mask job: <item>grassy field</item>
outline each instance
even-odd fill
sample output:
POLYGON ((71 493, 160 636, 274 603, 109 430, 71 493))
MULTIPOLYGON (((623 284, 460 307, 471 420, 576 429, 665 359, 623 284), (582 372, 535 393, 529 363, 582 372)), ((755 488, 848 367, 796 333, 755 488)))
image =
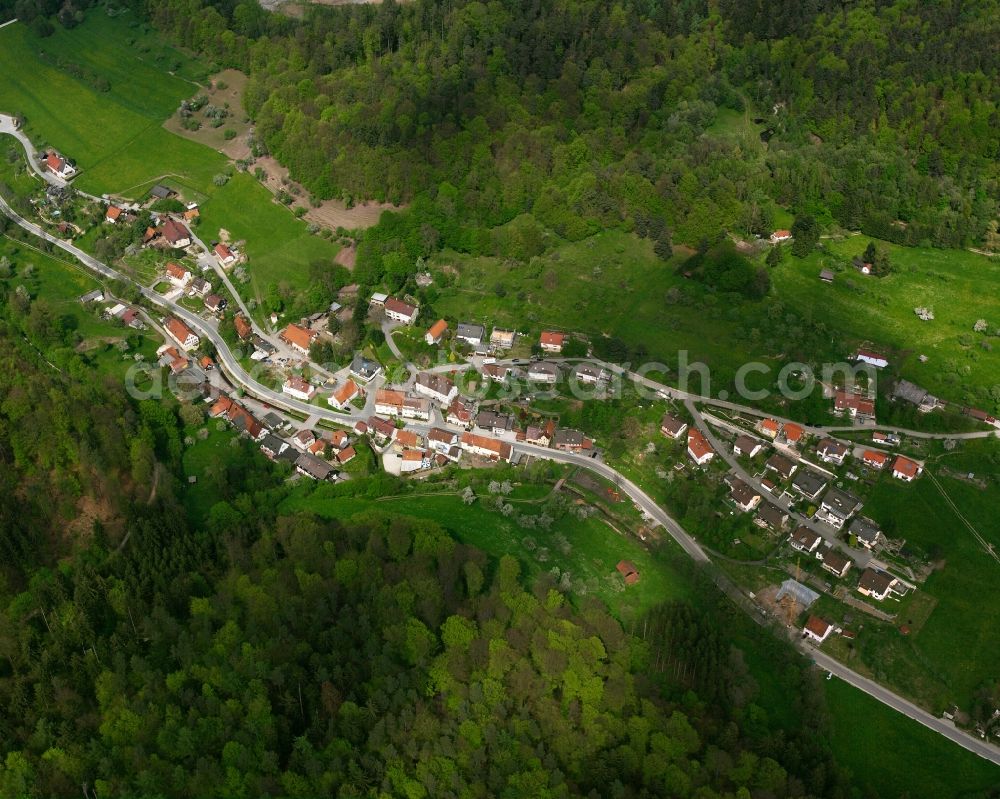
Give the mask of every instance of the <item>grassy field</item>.
POLYGON ((875 788, 882 797, 908 797, 912 799, 954 799, 975 792, 995 788, 1000 781, 1000 769, 881 704, 840 680, 824 681, 833 732, 830 743, 837 760, 853 772, 853 784, 864 792, 875 788))
POLYGON ((198 64, 158 44, 126 15, 113 19, 95 11, 78 27, 67 31, 58 26, 55 35, 40 41, 23 25, 17 23, 0 30, 0 111, 25 114, 27 131, 36 143, 47 142, 77 162, 81 172, 75 183, 82 190, 97 194, 114 193, 141 198, 153 183, 161 182, 179 191, 185 199, 202 202, 201 236, 210 241, 217 238, 220 227, 229 231, 234 240, 245 239, 256 291, 263 294, 269 284, 285 283, 294 289, 306 286, 310 260, 332 260, 339 248, 327 240, 308 234, 304 223, 274 201, 271 193, 248 174, 235 174, 224 187, 215 186, 214 176, 234 171, 227 158, 213 149, 165 130, 161 123, 175 112, 178 102, 199 90, 194 83, 164 70, 198 72, 198 64), (97 91, 90 80, 68 72, 66 60, 72 61, 81 75, 100 75, 110 83, 109 91, 97 91))
MULTIPOLYGON (((635 618, 655 604, 684 595, 683 584, 676 581, 657 559, 636 541, 619 535, 596 516, 581 522, 568 516, 553 525, 551 531, 521 529, 513 521, 486 507, 482 498, 469 507, 456 495, 391 497, 376 502, 352 498, 325 498, 322 489, 313 491, 306 489, 295 492, 279 507, 282 512, 309 511, 325 517, 344 517, 370 508, 435 520, 461 541, 477 546, 495 557, 511 554, 523 562, 529 577, 556 567, 571 574, 576 596, 582 596, 579 585, 585 586, 586 593, 600 596, 624 622, 635 618), (641 575, 640 583, 625 588, 614 566, 622 559, 632 560, 641 575), (570 545, 560 548, 559 536, 564 536, 570 545)), ((524 512, 535 513, 535 506, 527 505, 524 512)))
POLYGON ((260 295, 266 292, 268 285, 286 283, 293 288, 302 288, 307 284, 309 263, 314 260, 332 261, 339 249, 338 245, 307 232, 305 223, 298 219, 285 207, 272 201, 271 193, 247 173, 237 173, 225 186, 215 189, 210 199, 203 204, 199 236, 208 244, 218 239, 220 228, 229 232, 231 241, 246 240, 245 252, 250 260, 248 269, 252 276, 252 289, 260 295))
POLYGON ((443 289, 434 309, 446 318, 509 327, 532 334, 548 327, 586 333, 593 339, 616 335, 632 347, 643 346, 653 358, 675 367, 679 350, 689 350, 689 362, 703 360, 725 380, 750 356, 739 344, 735 324, 724 305, 710 302, 696 305, 668 305, 664 299, 670 288, 694 287, 674 271, 680 256, 668 264, 656 258, 650 242, 625 233, 609 231, 577 243, 565 245, 525 266, 505 264, 501 259, 486 257, 471 258, 445 252, 432 261, 437 267, 454 266, 459 274, 453 287, 443 289), (496 287, 503 286, 503 297, 496 287))
MULTIPOLYGON (((877 484, 865 506, 865 513, 881 523, 891 537, 900 537, 929 554, 940 566, 922 588, 938 601, 925 624, 908 639, 887 633, 885 643, 871 651, 878 659, 875 670, 883 669, 886 677, 911 694, 943 709, 951 701, 967 707, 975 690, 987 680, 995 680, 1000 659, 1000 599, 995 590, 1000 574, 1000 563, 989 557, 927 477, 909 486, 884 477, 877 484)), ((1000 504, 1000 489, 994 483, 984 490, 967 482, 939 476, 940 483, 964 515, 987 540, 1000 547, 1000 530, 995 511, 1000 504)))
POLYGON ((992 332, 1000 328, 1000 316, 997 312, 996 287, 1000 282, 1000 261, 966 251, 886 246, 896 272, 884 278, 865 277, 849 266, 829 285, 817 280, 820 268, 841 266, 862 253, 871 239, 860 235, 843 240, 825 242, 826 253, 816 252, 802 260, 789 257, 772 272, 774 291, 790 304, 820 313, 831 327, 895 353, 894 363, 906 377, 947 398, 962 402, 965 386, 991 386, 1000 384, 1000 356, 982 349, 983 340, 1000 347, 1000 340, 972 332, 976 320, 986 318, 992 332), (922 306, 933 308, 936 318, 928 323, 920 320, 912 310, 922 306), (919 361, 921 353, 929 358, 925 364, 919 361))
POLYGON ((81 171, 76 183, 82 190, 97 194, 109 192, 138 196, 154 181, 166 177, 177 186, 197 192, 209 192, 213 176, 225 168, 227 159, 213 151, 163 130, 162 122, 196 87, 189 81, 165 71, 168 67, 192 68, 190 60, 157 44, 135 24, 129 12, 114 20, 101 13, 93 13, 79 26, 69 31, 58 25, 55 34, 41 41, 24 25, 16 22, 0 31, 0 111, 25 115, 27 131, 34 140, 54 146, 77 163, 81 171), (100 92, 89 75, 107 79, 110 89, 100 92))

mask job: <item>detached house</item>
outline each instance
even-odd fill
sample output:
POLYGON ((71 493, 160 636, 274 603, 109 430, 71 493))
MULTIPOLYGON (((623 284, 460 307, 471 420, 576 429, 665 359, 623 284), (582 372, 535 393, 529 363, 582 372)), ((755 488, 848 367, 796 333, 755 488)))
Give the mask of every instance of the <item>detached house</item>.
POLYGON ((661 433, 677 441, 685 432, 688 428, 688 424, 680 418, 668 413, 661 418, 660 429, 661 433))
POLYGON ((731 477, 727 481, 730 486, 730 498, 740 511, 745 512, 749 512, 757 508, 762 499, 761 495, 743 480, 737 477, 731 477))
POLYGON ((850 558, 831 546, 818 551, 816 557, 822 561, 823 568, 828 571, 841 578, 845 576, 852 566, 852 562, 850 558))
POLYGON ((349 368, 350 374, 355 378, 364 383, 368 383, 382 372, 382 366, 377 362, 366 358, 359 353, 353 358, 349 368))
POLYGON ((456 330, 455 340, 468 344, 474 347, 481 345, 485 334, 485 328, 481 325, 466 323, 459 323, 456 330))
POLYGON ((443 454, 451 460, 458 460, 460 456, 461 450, 458 445, 459 441, 459 434, 453 432, 442 428, 432 428, 429 432, 427 438, 428 446, 435 451, 443 454))
POLYGON ((200 343, 199 337, 195 334, 181 321, 175 318, 171 318, 166 321, 165 326, 166 332, 185 350, 189 351, 198 347, 200 343))
POLYGON ((856 496, 836 487, 831 487, 823 497, 820 508, 815 517, 837 528, 842 528, 848 519, 862 507, 862 503, 856 496))
POLYGON ((249 321, 245 317, 238 313, 234 318, 234 325, 237 335, 242 341, 250 338, 252 334, 252 327, 249 321))
POLYGON ((327 480, 336 475, 333 467, 324 460, 309 453, 301 453, 295 461, 295 467, 297 472, 311 478, 318 480, 327 480))
POLYGON ((237 260, 237 256, 229 246, 224 243, 219 243, 214 246, 213 251, 220 265, 224 267, 232 264, 237 260))
POLYGON ((443 319, 439 319, 426 331, 424 338, 426 344, 433 346, 440 343, 448 328, 447 322, 443 319))
POLYGON ((597 385, 604 381, 608 380, 609 376, 608 371, 596 365, 588 363, 580 363, 573 371, 574 378, 581 384, 593 385, 597 385))
POLYGON ((751 458, 755 457, 763 448, 762 442, 746 434, 741 434, 736 439, 734 443, 733 450, 735 455, 751 458))
POLYGON ((860 516, 854 519, 849 527, 849 533, 857 538, 858 542, 867 549, 871 550, 878 544, 881 539, 881 531, 878 525, 872 520, 866 517, 860 516))
POLYGON ((307 402, 312 400, 316 394, 316 387, 312 385, 301 377, 295 376, 287 378, 282 387, 283 393, 293 397, 307 402))
POLYGON ((803 633, 804 637, 810 639, 818 644, 823 642, 833 631, 833 625, 829 622, 817 616, 810 615, 803 629, 803 633))
POLYGON ((188 229, 182 224, 169 217, 162 226, 161 232, 164 239, 174 248, 184 248, 190 246, 192 241, 188 229))
POLYGON ((169 282, 176 287, 185 287, 192 280, 192 273, 188 270, 175 262, 168 262, 165 268, 165 272, 169 282))
POLYGON ((551 440, 551 445, 553 448, 561 451, 579 453, 593 448, 593 442, 584 436, 580 431, 567 428, 558 428, 555 432, 551 440))
POLYGON ((800 425, 790 422, 784 424, 782 428, 782 433, 787 444, 793 446, 797 446, 805 434, 804 428, 800 425))
POLYGON ((387 298, 384 304, 384 310, 386 317, 394 321, 409 325, 416 320, 418 313, 418 308, 396 298, 387 298))
POLYGON ((922 473, 922 466, 915 462, 902 456, 897 456, 892 468, 892 475, 896 478, 907 482, 911 482, 922 473))
POLYGON ((360 389, 353 380, 348 379, 340 386, 327 398, 328 404, 341 410, 345 410, 355 398, 361 394, 360 389))
POLYGON ((870 567, 861 574, 857 588, 859 593, 879 601, 883 601, 888 597, 889 593, 895 590, 899 584, 898 579, 885 572, 878 571, 870 567))
POLYGON ((474 430, 488 433, 494 436, 508 436, 515 431, 516 422, 512 414, 500 413, 490 410, 481 410, 476 416, 475 421, 474 430))
POLYGON ((285 329, 280 332, 279 338, 290 346, 296 351, 303 355, 308 355, 311 344, 319 334, 296 324, 289 324, 285 329))
POLYGON ((514 345, 516 335, 515 331, 497 328, 494 328, 491 333, 490 340, 490 347, 496 349, 511 349, 514 345))
POLYGON ((540 346, 543 351, 550 353, 561 353, 562 351, 565 339, 565 334, 553 331, 543 331, 540 336, 540 346))
POLYGON ((106 211, 105 218, 106 223, 116 224, 124 211, 119 207, 114 205, 109 205, 106 211))
POLYGON ((714 456, 714 452, 700 430, 695 428, 691 428, 688 433, 688 445, 687 449, 689 457, 699 466, 707 464, 714 456))
POLYGON ((558 381, 560 377, 560 370, 555 364, 548 362, 543 361, 533 363, 528 367, 527 376, 528 380, 535 383, 550 385, 555 385, 558 381))
POLYGON ((822 537, 814 531, 803 525, 799 525, 791 534, 789 538, 789 543, 792 548, 805 554, 812 554, 817 552, 822 541, 822 537))
POLYGON ((785 457, 779 454, 774 454, 765 462, 765 469, 776 473, 783 479, 788 479, 793 475, 797 468, 797 464, 785 457))
POLYGON ((471 454, 486 457, 492 460, 502 460, 510 463, 513 451, 509 443, 488 437, 479 435, 469 432, 461 433, 460 442, 461 449, 471 454))
POLYGON ((48 171, 60 178, 64 180, 68 180, 76 174, 76 168, 66 159, 60 156, 54 151, 49 151, 45 158, 45 164, 48 171))
POLYGON ((758 431, 762 434, 771 439, 777 438, 780 428, 780 424, 774 419, 767 418, 760 421, 757 426, 758 431))
POLYGON ((210 282, 199 276, 195 276, 190 282, 189 290, 192 295, 197 296, 204 297, 210 293, 212 286, 210 282))
POLYGON ((226 299, 216 294, 210 294, 204 298, 204 305, 207 310, 213 313, 217 313, 221 311, 226 307, 227 303, 226 299))
POLYGON ((368 432, 377 443, 382 444, 394 440, 398 431, 394 424, 388 420, 375 416, 371 416, 367 422, 368 432))
POLYGON ((415 391, 442 405, 447 405, 458 394, 458 390, 454 383, 448 378, 438 374, 425 372, 417 375, 414 387, 415 391))
POLYGON ((759 526, 775 532, 781 532, 787 525, 789 520, 789 516, 788 512, 781 508, 766 501, 760 508, 754 521, 759 526))
POLYGON ((459 397, 456 397, 449 406, 447 410, 446 420, 450 424, 463 427, 467 427, 473 419, 474 409, 472 405, 466 402, 459 397))
POLYGON ((514 367, 497 363, 493 363, 485 364, 482 369, 482 374, 485 380, 500 383, 505 382, 511 374, 515 372, 514 367))
POLYGON ((816 499, 828 483, 819 473, 808 469, 799 470, 792 483, 793 489, 803 496, 809 499, 816 499))
POLYGON ((861 459, 865 465, 877 470, 881 470, 887 462, 889 456, 885 453, 875 450, 865 450, 861 459))
POLYGON ((837 391, 835 395, 834 410, 837 414, 846 415, 852 418, 871 419, 875 417, 875 405, 873 401, 852 392, 837 391))
POLYGON ((529 444, 545 447, 549 447, 555 433, 555 424, 554 420, 550 419, 544 425, 536 426, 529 426, 524 435, 524 441, 529 444))
POLYGON ((842 465, 848 453, 849 449, 847 445, 832 439, 824 439, 818 444, 817 453, 822 461, 826 463, 832 463, 838 465, 842 465))
POLYGON ((769 239, 772 244, 778 244, 790 240, 792 237, 791 231, 786 229, 780 229, 772 232, 769 239))

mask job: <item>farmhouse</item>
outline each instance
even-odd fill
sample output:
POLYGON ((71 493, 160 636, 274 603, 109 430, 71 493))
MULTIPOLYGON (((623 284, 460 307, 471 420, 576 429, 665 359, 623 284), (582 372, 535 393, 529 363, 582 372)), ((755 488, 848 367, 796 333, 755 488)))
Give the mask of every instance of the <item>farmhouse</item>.
POLYGON ((442 375, 424 372, 417 375, 414 387, 416 393, 421 394, 442 405, 447 405, 458 394, 458 389, 452 381, 442 375))
POLYGON ((817 453, 822 461, 826 463, 831 463, 842 466, 850 448, 847 445, 832 439, 824 439, 818 443, 817 453))
POLYGON ((789 538, 789 543, 792 548, 800 552, 807 554, 812 554, 817 551, 822 540, 821 536, 804 525, 800 525, 791 534, 789 538))
POLYGON ((821 560, 823 568, 837 576, 842 578, 851 568, 852 562, 850 558, 831 546, 817 552, 817 558, 821 560))
POLYGON ((862 462, 866 465, 874 469, 880 470, 884 467, 888 460, 888 454, 875 450, 864 450, 862 457, 862 462))
POLYGON ((700 431, 692 427, 688 433, 688 445, 687 449, 689 457, 699 466, 707 464, 714 456, 714 452, 708 442, 700 431))
POLYGON ((443 319, 438 319, 426 332, 424 337, 425 343, 432 346, 440 343, 447 330, 448 326, 447 322, 443 319))
POLYGON ((804 637, 810 639, 818 644, 826 640, 833 630, 833 625, 829 622, 817 616, 810 615, 803 629, 803 633, 804 637))
POLYGON ((907 482, 911 482, 922 473, 922 466, 915 462, 902 456, 897 456, 892 468, 892 475, 896 478, 907 482))
POLYGON ((161 232, 164 239, 174 248, 184 248, 190 246, 191 242, 190 233, 184 225, 169 217, 163 224, 161 232))
POLYGON ((456 330, 455 339, 475 347, 481 344, 485 335, 485 329, 482 325, 478 325, 469 323, 459 323, 456 330))
POLYGON ((899 584, 898 579, 885 572, 878 571, 870 567, 861 574, 857 588, 859 593, 879 601, 885 600, 891 591, 895 590, 899 584))
POLYGON ((294 323, 289 325, 279 333, 279 338, 299 353, 307 356, 311 345, 318 335, 317 333, 294 323))
POLYGON ((384 304, 384 309, 386 317, 394 321, 409 325, 417 318, 418 312, 418 308, 400 300, 395 298, 387 298, 384 304))
POLYGON ((237 259, 237 257, 233 250, 226 244, 220 242, 215 245, 213 249, 215 255, 220 265, 224 267, 233 264, 237 259))
POLYGON ((730 498, 737 507, 743 512, 749 512, 755 509, 760 503, 762 499, 761 495, 748 484, 738 477, 734 477, 727 479, 730 486, 730 498))
POLYGON ((165 272, 169 282, 175 286, 180 287, 186 286, 192 280, 192 273, 180 265, 174 262, 168 262, 165 268, 165 272))
POLYGON ((515 331, 497 328, 494 328, 491 333, 490 340, 490 346, 495 349, 511 349, 514 345, 516 335, 515 331))
POLYGON ((478 435, 470 432, 461 433, 460 444, 461 448, 471 454, 489 458, 493 460, 501 460, 510 462, 513 450, 509 443, 501 441, 485 436, 478 435))
POLYGON ((540 336, 540 346, 542 350, 548 353, 561 353, 562 351, 565 339, 565 334, 554 331, 543 331, 540 336))
POLYGON ((157 349, 157 355, 160 356, 159 365, 164 366, 168 366, 173 374, 177 374, 187 368, 188 362, 186 358, 180 355, 175 347, 171 345, 164 345, 157 349))
POLYGON ((335 389, 327 399, 328 404, 341 410, 345 410, 355 398, 361 394, 361 390, 353 380, 347 379, 342 385, 335 389))
POLYGON ((792 237, 791 231, 786 229, 780 229, 773 231, 770 237, 770 242, 773 244, 778 244, 790 240, 792 237))
POLYGON ((863 516, 858 516, 851 523, 849 527, 849 533, 857 538, 858 542, 868 550, 873 549, 879 542, 881 538, 881 531, 878 525, 872 520, 863 516))
POLYGON ((284 383, 282 387, 283 393, 293 397, 307 402, 313 399, 316 394, 316 388, 301 377, 295 376, 290 376, 284 383))
POLYGON ((816 515, 817 519, 825 522, 837 528, 841 528, 852 514, 861 508, 862 504, 858 498, 848 492, 832 486, 823 497, 820 508, 816 515))
POLYGON ((779 454, 774 454, 765 462, 765 469, 777 473, 783 479, 788 479, 793 475, 797 468, 797 464, 785 457, 779 454))
POLYGON ((171 318, 166 321, 165 326, 166 332, 184 349, 189 351, 197 348, 200 342, 199 337, 195 334, 181 321, 175 318, 171 318))
POLYGON ((675 440, 679 439, 685 432, 688 427, 687 423, 681 419, 673 415, 668 413, 661 418, 660 429, 661 433, 675 440))
POLYGON ((860 363, 865 363, 878 368, 884 368, 888 366, 888 359, 883 355, 869 349, 859 348, 853 356, 853 360, 860 363))

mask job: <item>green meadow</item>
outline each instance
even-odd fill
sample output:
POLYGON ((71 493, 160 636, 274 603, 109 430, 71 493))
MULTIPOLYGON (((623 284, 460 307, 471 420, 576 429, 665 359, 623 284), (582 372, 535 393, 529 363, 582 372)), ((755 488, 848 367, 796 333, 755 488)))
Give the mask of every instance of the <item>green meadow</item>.
MULTIPOLYGON (((596 595, 606 602, 624 622, 637 618, 652 606, 685 595, 685 582, 674 579, 663 563, 633 538, 620 535, 595 515, 581 521, 568 515, 554 524, 550 530, 520 528, 514 521, 485 506, 486 497, 466 506, 457 494, 387 497, 378 501, 330 496, 324 487, 297 489, 280 507, 281 512, 308 511, 327 518, 346 517, 363 510, 374 509, 436 521, 459 540, 482 549, 494 557, 512 555, 521 561, 529 578, 556 568, 571 575, 574 595, 580 598, 585 594, 596 595), (614 566, 622 559, 628 559, 636 565, 641 577, 636 585, 625 587, 614 566)), ((516 499, 512 501, 518 511, 530 514, 539 512, 536 505, 523 505, 516 499)))
POLYGON ((880 703, 838 679, 823 681, 832 728, 830 744, 837 761, 852 771, 852 782, 865 796, 876 789, 881 796, 914 799, 952 799, 994 789, 1000 781, 1000 768, 962 748, 880 703))
POLYGON ((861 275, 849 265, 851 259, 862 254, 870 239, 862 235, 838 241, 824 241, 824 248, 801 260, 788 257, 772 273, 774 292, 788 303, 820 315, 849 342, 868 340, 876 347, 894 353, 892 367, 898 367, 903 375, 943 397, 963 402, 968 388, 1000 386, 1000 338, 972 332, 977 319, 986 319, 991 333, 1000 329, 1000 305, 997 300, 997 288, 1000 284, 1000 260, 965 251, 901 247, 885 244, 895 271, 883 278, 861 275), (915 307, 928 307, 934 311, 935 320, 922 322, 914 313, 915 307), (817 277, 824 266, 838 271, 832 284, 824 284, 817 277))

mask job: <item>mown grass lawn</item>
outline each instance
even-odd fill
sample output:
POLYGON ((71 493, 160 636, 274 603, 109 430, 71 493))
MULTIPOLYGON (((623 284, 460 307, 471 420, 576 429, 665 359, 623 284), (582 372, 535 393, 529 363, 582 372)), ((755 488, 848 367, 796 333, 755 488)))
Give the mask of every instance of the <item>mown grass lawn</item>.
POLYGON ((789 257, 772 272, 774 291, 791 305, 811 309, 813 314, 844 334, 846 341, 869 340, 878 348, 895 352, 895 362, 904 376, 945 397, 962 402, 965 386, 992 386, 1000 384, 1000 353, 983 350, 982 341, 1000 350, 1000 339, 972 332, 977 319, 986 319, 992 332, 1000 328, 1000 306, 997 302, 996 288, 1000 283, 1000 261, 966 251, 900 247, 884 244, 896 271, 885 278, 865 277, 849 266, 837 275, 832 285, 817 280, 820 268, 848 264, 851 258, 862 254, 870 239, 862 235, 839 241, 825 241, 826 253, 816 252, 802 260, 789 257), (936 319, 922 322, 912 311, 917 307, 932 307, 936 319), (967 336, 971 345, 962 344, 960 336, 967 336), (922 354, 928 357, 926 364, 919 361, 922 354))
MULTIPOLYGON (((521 528, 514 521, 486 507, 482 498, 467 506, 457 495, 389 497, 380 501, 351 498, 329 498, 320 490, 298 490, 281 504, 281 512, 309 511, 328 518, 345 517, 364 510, 374 509, 437 521, 457 539, 480 548, 495 557, 512 554, 524 564, 529 578, 557 567, 561 572, 570 571, 574 585, 574 597, 583 598, 576 588, 578 581, 586 586, 586 592, 604 600, 626 625, 656 604, 685 595, 684 581, 674 580, 662 563, 636 541, 618 534, 596 516, 583 521, 567 516, 553 525, 551 531, 521 528), (641 576, 640 583, 625 588, 614 567, 622 559, 633 561, 641 576), (569 550, 561 549, 557 539, 561 534, 569 543, 569 550)), ((520 507, 515 503, 519 510, 533 514, 538 511, 531 505, 520 507)))
POLYGON ((1000 768, 973 754, 880 703, 838 679, 823 681, 832 725, 831 746, 837 761, 852 770, 852 783, 864 794, 870 789, 879 791, 880 795, 916 799, 951 799, 994 788, 1000 781, 1000 768))

